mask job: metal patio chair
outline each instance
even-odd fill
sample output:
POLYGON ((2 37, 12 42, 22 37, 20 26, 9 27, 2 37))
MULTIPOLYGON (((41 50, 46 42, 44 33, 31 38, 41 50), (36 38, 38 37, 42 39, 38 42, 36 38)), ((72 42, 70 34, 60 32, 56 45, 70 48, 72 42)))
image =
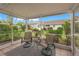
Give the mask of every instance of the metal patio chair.
POLYGON ((46 39, 45 39, 47 47, 42 48, 42 49, 41 53, 46 56, 49 56, 53 55, 54 57, 55 53, 55 49, 54 40, 56 39, 56 35, 51 34, 47 34, 49 35, 46 35, 46 39))
POLYGON ((28 31, 29 32, 25 32, 24 36, 24 40, 21 41, 21 43, 24 42, 24 43, 23 47, 26 48, 30 47, 32 44, 32 32, 28 31))

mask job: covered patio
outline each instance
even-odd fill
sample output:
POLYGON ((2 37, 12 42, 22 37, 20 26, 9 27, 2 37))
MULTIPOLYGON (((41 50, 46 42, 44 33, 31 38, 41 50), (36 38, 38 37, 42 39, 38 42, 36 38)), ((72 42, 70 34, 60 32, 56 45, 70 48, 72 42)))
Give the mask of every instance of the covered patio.
MULTIPOLYGON (((23 48, 23 47, 19 40, 18 39, 17 43, 16 43, 13 45, 9 45, 8 47, 0 49, 0 56, 43 56, 41 53, 41 49, 44 47, 41 46, 37 46, 37 44, 36 43, 32 43, 32 46, 29 48, 23 48)), ((55 56, 72 56, 71 51, 70 50, 66 50, 61 48, 56 48, 55 51, 55 56)), ((8 45, 10 43, 5 44, 8 45)), ((3 47, 4 47, 4 46, 3 45, 3 47)), ((52 56, 53 56, 53 55, 52 54, 52 56)))
MULTIPOLYGON (((54 43, 56 48, 55 47, 55 51, 54 51, 56 56, 70 56, 75 55, 73 56, 78 55, 79 55, 78 51, 79 51, 75 44, 75 34, 76 36, 75 31, 75 24, 74 26, 75 22, 75 13, 77 13, 79 8, 79 4, 69 3, 49 3, 51 4, 47 3, 44 4, 40 3, 41 4, 37 3, 35 4, 31 3, 27 4, 29 3, 25 4, 19 3, 20 4, 16 3, 10 3, 12 4, 8 3, 10 4, 3 3, 5 4, 0 4, 0 12, 3 13, 7 14, 8 15, 21 18, 25 20, 26 20, 37 18, 45 17, 49 16, 53 15, 51 16, 59 15, 67 13, 70 15, 70 26, 71 30, 70 34, 71 42, 70 40, 71 45, 69 46, 63 45, 58 43, 54 43)), ((13 34, 14 36, 13 31, 13 29, 11 29, 11 42, 4 43, 0 45, 0 55, 2 56, 6 55, 4 56, 42 56, 41 51, 41 49, 44 47, 41 45, 42 43, 44 46, 44 43, 45 45, 44 40, 41 40, 41 44, 39 44, 38 45, 35 41, 36 38, 33 38, 32 42, 32 46, 28 48, 23 48, 23 44, 25 43, 21 43, 22 38, 21 38, 18 40, 14 41, 13 34)), ((27 29, 27 25, 28 25, 27 21, 26 22, 26 31, 27 29)), ((13 19, 11 18, 10 18, 11 20, 13 19)))

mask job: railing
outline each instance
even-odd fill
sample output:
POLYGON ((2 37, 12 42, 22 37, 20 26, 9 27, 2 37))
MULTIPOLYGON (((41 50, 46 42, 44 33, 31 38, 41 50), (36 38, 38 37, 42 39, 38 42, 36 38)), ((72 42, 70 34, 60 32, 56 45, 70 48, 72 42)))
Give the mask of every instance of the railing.
MULTIPOLYGON (((52 34, 50 35, 54 35, 58 38, 56 39, 55 39, 54 43, 57 43, 70 46, 71 44, 71 35, 70 34, 68 35, 62 36, 64 35, 58 34, 52 34)), ((50 39, 50 38, 49 37, 49 39, 50 39)))

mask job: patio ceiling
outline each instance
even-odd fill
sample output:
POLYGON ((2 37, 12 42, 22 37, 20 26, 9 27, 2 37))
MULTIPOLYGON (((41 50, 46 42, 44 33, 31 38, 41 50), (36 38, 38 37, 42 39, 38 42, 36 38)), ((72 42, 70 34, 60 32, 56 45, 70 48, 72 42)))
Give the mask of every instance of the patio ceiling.
POLYGON ((1 12, 14 16, 19 17, 25 19, 37 18, 46 16, 53 15, 62 14, 67 12, 71 10, 73 6, 77 5, 79 4, 69 3, 7 3, 9 4, 5 3, 4 4, 0 4, 0 12, 1 12))

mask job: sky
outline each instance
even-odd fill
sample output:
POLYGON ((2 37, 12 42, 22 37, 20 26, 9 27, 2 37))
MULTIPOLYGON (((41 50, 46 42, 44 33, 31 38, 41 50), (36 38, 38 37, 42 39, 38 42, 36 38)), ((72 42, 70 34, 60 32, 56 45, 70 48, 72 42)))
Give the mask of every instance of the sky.
POLYGON ((25 20, 23 19, 14 17, 13 19, 13 23, 16 24, 17 22, 21 22, 25 23, 25 20))
POLYGON ((48 21, 59 20, 68 20, 69 18, 69 14, 61 14, 63 15, 58 15, 45 17, 42 17, 38 20, 43 21, 48 21))
MULTIPOLYGON (((42 17, 41 18, 29 19, 29 22, 33 22, 44 21, 48 21, 61 20, 69 20, 70 17, 68 13, 64 14, 52 16, 42 17)), ((26 22, 24 20, 19 18, 13 17, 13 23, 22 22, 26 22)), ((0 20, 7 20, 8 15, 1 13, 0 14, 0 20)), ((79 16, 79 13, 76 13, 75 16, 79 16)))
MULTIPOLYGON (((8 19, 8 15, 6 14, 0 13, 0 20, 5 20, 6 21, 8 19)), ((22 22, 24 22, 24 20, 20 18, 13 17, 13 23, 22 22)))
POLYGON ((0 14, 0 20, 6 20, 8 16, 8 15, 1 13, 0 14))

